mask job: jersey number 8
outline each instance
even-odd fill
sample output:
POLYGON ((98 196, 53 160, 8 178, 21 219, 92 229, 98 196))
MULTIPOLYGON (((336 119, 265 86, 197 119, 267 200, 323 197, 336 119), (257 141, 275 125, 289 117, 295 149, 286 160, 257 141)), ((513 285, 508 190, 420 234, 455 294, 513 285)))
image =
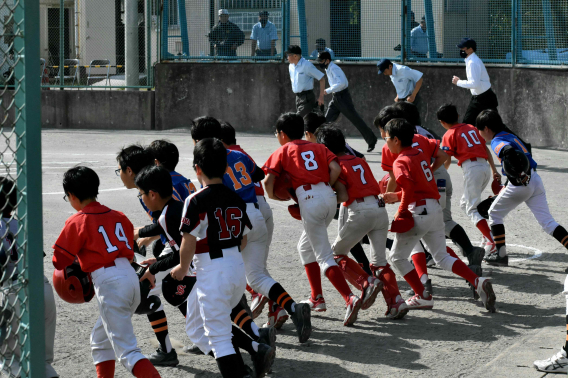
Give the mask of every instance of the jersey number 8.
POLYGON ((313 152, 314 151, 306 151, 301 153, 301 155, 304 160, 305 168, 309 171, 317 170, 318 169, 318 165, 316 161, 314 160, 315 156, 313 152))
MULTIPOLYGON (((125 234, 122 224, 119 221, 115 226, 115 235, 119 241, 124 242, 128 249, 132 249, 128 242, 128 239, 125 234)), ((107 248, 106 248, 108 253, 112 253, 118 250, 118 247, 112 244, 103 226, 102 225, 98 227, 98 232, 102 234, 107 248)))

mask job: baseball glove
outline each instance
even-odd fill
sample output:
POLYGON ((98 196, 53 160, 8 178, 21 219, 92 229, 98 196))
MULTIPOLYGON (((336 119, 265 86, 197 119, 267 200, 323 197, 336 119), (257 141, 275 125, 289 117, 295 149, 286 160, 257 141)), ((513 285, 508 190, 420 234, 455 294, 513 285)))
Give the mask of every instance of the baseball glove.
POLYGON ((296 219, 298 220, 302 220, 300 212, 300 209, 298 204, 288 205, 288 210, 291 216, 296 219))
POLYGON ((286 201, 297 198, 296 197, 292 183, 292 180, 290 176, 287 172, 283 172, 280 176, 277 177, 274 183, 273 193, 280 201, 286 201))
POLYGON ((414 226, 414 220, 412 215, 407 209, 401 213, 392 221, 390 231, 397 233, 404 233, 410 231, 414 226))

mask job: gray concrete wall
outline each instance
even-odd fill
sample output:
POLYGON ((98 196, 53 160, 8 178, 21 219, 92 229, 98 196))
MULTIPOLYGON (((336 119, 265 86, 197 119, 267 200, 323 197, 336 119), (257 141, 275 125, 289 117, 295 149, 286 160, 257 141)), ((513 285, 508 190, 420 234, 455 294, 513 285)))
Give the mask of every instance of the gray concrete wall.
MULTIPOLYGON (((157 64, 156 69, 156 129, 166 129, 188 126, 191 119, 205 114, 229 121, 240 131, 271 132, 279 114, 285 111, 295 110, 294 96, 291 90, 287 64, 157 64)), ((499 109, 507 125, 536 146, 547 146, 568 149, 568 70, 489 68, 489 74, 500 104, 499 109)), ((424 73, 424 84, 420 93, 419 107, 424 125, 441 134, 443 130, 436 120, 436 109, 445 102, 457 104, 460 114, 464 114, 470 99, 470 91, 451 85, 452 75, 465 78, 465 67, 412 66, 424 73)), ((341 65, 348 78, 350 91, 357 109, 369 126, 382 107, 393 103, 396 94, 389 78, 383 75, 377 75, 375 65, 341 65)), ((337 124, 351 135, 358 135, 357 131, 344 117, 340 117, 337 124)), ((325 96, 326 104, 332 96, 325 96)))
POLYGON ((51 128, 113 129, 130 130, 150 130, 154 128, 154 92, 148 91, 97 91, 83 90, 79 91, 65 90, 50 90, 41 92, 42 98, 42 127, 51 128))

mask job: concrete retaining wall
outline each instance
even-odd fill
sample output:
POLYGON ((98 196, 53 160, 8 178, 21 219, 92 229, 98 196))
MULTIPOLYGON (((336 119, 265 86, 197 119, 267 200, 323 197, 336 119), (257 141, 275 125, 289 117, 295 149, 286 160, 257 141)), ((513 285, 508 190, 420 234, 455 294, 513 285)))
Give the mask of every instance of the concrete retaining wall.
MULTIPOLYGON (((188 126, 191 119, 205 114, 229 121, 240 131, 271 132, 278 115, 285 111, 295 110, 294 96, 291 90, 287 64, 157 64, 156 69, 156 129, 166 129, 188 126)), ((507 125, 536 146, 549 146, 557 148, 568 148, 568 70, 489 68, 489 74, 500 104, 499 109, 507 125)), ((424 125, 443 135, 443 130, 436 120, 436 109, 445 102, 457 104, 460 114, 464 114, 470 99, 470 91, 451 85, 452 76, 466 77, 464 67, 413 66, 424 73, 424 82, 420 95, 419 107, 424 125)), ((393 103, 396 94, 389 78, 383 75, 377 75, 375 65, 340 65, 348 77, 350 91, 357 109, 370 127, 374 118, 382 107, 393 103)), ((358 135, 357 130, 341 116, 337 124, 352 135, 358 135)), ((332 96, 325 96, 326 104, 332 96)))

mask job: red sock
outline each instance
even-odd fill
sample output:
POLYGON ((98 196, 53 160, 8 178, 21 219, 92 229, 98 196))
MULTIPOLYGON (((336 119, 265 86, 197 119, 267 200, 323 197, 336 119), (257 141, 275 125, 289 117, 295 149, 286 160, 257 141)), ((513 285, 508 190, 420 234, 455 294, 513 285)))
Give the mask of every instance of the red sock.
POLYGON ((456 254, 451 248, 447 246, 446 249, 447 253, 451 256, 457 259, 459 259, 459 258, 456 254))
POLYGON ((342 271, 345 279, 351 284, 357 288, 362 291, 365 286, 365 283, 368 282, 369 275, 365 272, 359 264, 345 255, 334 256, 336 262, 342 271))
POLYGON ((322 295, 321 273, 319 265, 317 262, 315 262, 304 265, 311 289, 311 294, 313 299, 316 299, 318 295, 322 295))
POLYGON ((483 219, 476 224, 476 227, 480 230, 484 237, 488 239, 491 243, 494 243, 494 241, 492 237, 490 229, 486 220, 484 219, 483 219))
POLYGON ((337 266, 332 266, 326 270, 325 275, 333 285, 339 292, 343 297, 347 303, 352 292, 347 283, 340 268, 337 266))
POLYGON ((115 368, 115 360, 109 360, 100 363, 96 365, 97 378, 114 378, 115 368))
POLYGON ((411 256, 416 271, 419 277, 421 277, 425 274, 428 274, 426 262, 426 258, 425 253, 418 253, 411 256))
POLYGON ((132 374, 137 378, 162 378, 158 372, 152 363, 147 359, 142 359, 137 362, 132 370, 132 374))
POLYGON ((408 273, 404 276, 404 278, 414 291, 414 292, 422 297, 425 290, 425 289, 415 269, 414 269, 408 273))
POLYGON ((452 272, 457 275, 465 279, 475 287, 476 283, 476 280, 478 277, 464 262, 459 259, 457 260, 456 260, 452 266, 452 272))
POLYGON ((246 288, 246 290, 252 295, 257 294, 247 283, 246 288))
POLYGON ((396 303, 396 297, 400 295, 400 293, 395 274, 389 266, 376 268, 372 264, 370 269, 375 270, 381 269, 379 276, 377 278, 383 282, 383 288, 382 293, 385 299, 387 305, 396 303))

